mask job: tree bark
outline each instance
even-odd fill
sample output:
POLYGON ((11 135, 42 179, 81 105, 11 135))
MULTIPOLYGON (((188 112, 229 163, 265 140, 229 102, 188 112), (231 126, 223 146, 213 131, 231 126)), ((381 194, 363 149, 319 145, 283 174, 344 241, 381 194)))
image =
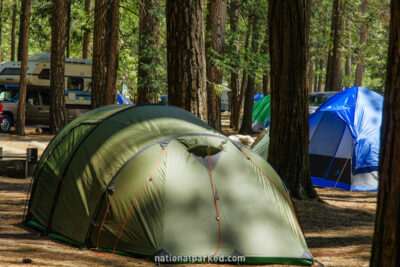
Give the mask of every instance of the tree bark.
POLYGON ((2 51, 1 47, 2 43, 2 38, 3 22, 3 0, 0 0, 0 64, 2 61, 2 51))
POLYGON ((270 85, 270 71, 268 70, 264 73, 263 78, 262 85, 263 91, 263 95, 266 96, 269 94, 270 94, 271 90, 270 85))
MULTIPOLYGON (((350 76, 351 74, 351 57, 352 39, 350 25, 350 21, 351 20, 347 19, 345 21, 345 32, 346 30, 349 36, 348 36, 346 53, 345 66, 345 76, 350 76)), ((346 85, 346 87, 349 87, 349 85, 346 85)))
POLYGON ((350 51, 347 51, 346 55, 345 68, 345 74, 346 76, 350 76, 351 74, 351 55, 350 51))
POLYGON ((381 132, 381 144, 379 168, 379 188, 375 227, 370 264, 371 267, 384 266, 400 266, 400 182, 399 178, 400 174, 400 164, 397 163, 400 156, 400 124, 398 123, 400 118, 400 108, 398 104, 400 101, 400 1, 391 0, 391 16, 390 27, 389 48, 387 64, 386 85, 381 132))
POLYGON ((169 104, 183 108, 193 113, 205 121, 207 120, 206 87, 206 67, 205 50, 204 27, 203 15, 204 11, 204 5, 203 0, 193 1, 183 1, 167 0, 166 8, 167 32, 167 50, 168 72, 168 98, 169 104))
MULTIPOLYGON (((22 35, 23 30, 22 27, 24 27, 22 21, 26 21, 26 18, 24 17, 26 14, 25 10, 25 5, 23 4, 21 4, 20 18, 19 31, 18 49, 17 50, 17 59, 18 61, 22 61, 22 48, 23 44, 22 39, 23 38, 22 35)), ((24 0, 22 0, 23 3, 24 0)))
POLYGON ((343 0, 334 0, 333 4, 332 17, 331 33, 330 44, 326 74, 325 87, 325 91, 338 91, 342 90, 342 53, 340 48, 341 46, 342 34, 344 25, 343 20, 343 0))
POLYGON ((238 129, 240 128, 241 120, 239 120, 243 117, 244 109, 244 104, 246 93, 248 82, 248 78, 249 76, 247 71, 245 70, 244 69, 241 81, 239 98, 239 102, 237 108, 238 109, 237 114, 238 112, 237 128, 234 129, 238 129))
MULTIPOLYGON (((313 0, 306 0, 306 7, 305 24, 306 30, 305 28, 306 34, 306 41, 307 51, 309 51, 310 43, 309 39, 310 33, 311 21, 310 17, 311 17, 312 8, 313 0)), ((307 87, 309 88, 309 92, 313 92, 313 69, 312 58, 310 54, 308 54, 307 57, 307 83, 308 83, 307 87)))
POLYGON ((156 68, 159 62, 158 50, 159 46, 160 20, 155 11, 161 4, 160 0, 145 0, 140 2, 139 13, 139 49, 138 72, 138 86, 137 90, 138 98, 137 104, 146 104, 151 103, 153 99, 158 95, 156 83, 157 79, 157 72, 156 68))
POLYGON ((93 45, 93 53, 92 76, 92 96, 91 102, 92 108, 96 108, 103 105, 104 91, 106 78, 105 59, 105 52, 106 46, 105 42, 106 36, 106 23, 107 1, 105 0, 95 0, 95 15, 94 22, 93 45))
POLYGON ((65 37, 66 41, 65 48, 66 57, 69 58, 70 58, 70 54, 71 32, 71 10, 72 0, 66 0, 66 14, 65 11, 63 15, 66 16, 67 20, 66 24, 65 37))
POLYGON ((319 62, 318 58, 315 58, 314 61, 314 78, 313 91, 316 92, 318 91, 318 82, 319 74, 318 74, 321 70, 319 69, 320 65, 319 67, 319 62))
MULTIPOLYGON (((242 78, 241 80, 239 96, 238 95, 239 100, 237 105, 235 106, 236 112, 235 110, 236 118, 234 126, 234 129, 237 130, 240 128, 240 122, 241 124, 240 117, 241 119, 243 113, 245 96, 248 82, 248 74, 247 70, 244 70, 242 74, 242 78)), ((250 37, 252 34, 252 27, 248 27, 246 34, 244 49, 246 51, 248 51, 250 43, 250 37)), ((247 53, 245 54, 245 58, 246 62, 248 60, 247 53)))
POLYGON ((323 59, 320 59, 319 61, 320 67, 319 65, 320 74, 319 72, 318 82, 317 91, 320 92, 322 91, 323 77, 323 75, 324 63, 323 59))
MULTIPOLYGON (((264 71, 264 73, 262 79, 262 87, 264 96, 268 95, 270 92, 270 78, 269 80, 270 71, 267 67, 264 71)), ((269 42, 268 38, 269 36, 268 27, 266 27, 265 35, 262 48, 264 54, 268 54, 269 52, 269 47, 268 42, 269 42)))
POLYGON ((31 6, 31 0, 21 0, 21 9, 25 13, 20 15, 23 18, 20 23, 21 23, 20 41, 21 45, 21 70, 20 75, 18 112, 17 120, 16 125, 16 131, 17 135, 25 135, 25 121, 26 99, 27 75, 28 53, 29 31, 30 22, 31 6))
POLYGON ((306 70, 307 66, 306 21, 306 0, 291 1, 287 0, 269 0, 269 24, 270 40, 269 44, 270 50, 271 74, 271 115, 270 142, 268 158, 271 164, 284 181, 293 197, 299 199, 309 199, 318 198, 310 179, 308 146, 309 138, 308 111, 308 94, 306 70))
POLYGON ((15 61, 15 53, 16 39, 16 35, 15 31, 16 27, 16 18, 17 6, 15 2, 13 5, 12 18, 11 35, 11 59, 9 60, 14 61, 15 61))
POLYGON ((109 9, 108 9, 110 20, 109 28, 108 33, 107 44, 108 44, 107 48, 108 54, 106 68, 106 78, 104 95, 105 97, 104 101, 102 105, 106 105, 115 104, 117 92, 116 88, 118 68, 118 56, 119 22, 119 4, 120 0, 109 0, 109 9))
POLYGON ((67 123, 67 117, 65 105, 65 80, 64 76, 65 70, 65 53, 66 41, 65 37, 66 33, 66 29, 68 6, 67 0, 53 0, 52 17, 52 28, 51 51, 51 56, 50 89, 50 124, 52 133, 56 133, 62 129, 67 123))
MULTIPOLYGON (((358 59, 358 63, 356 67, 355 79, 354 86, 360 86, 362 85, 362 81, 365 65, 365 49, 367 38, 367 23, 366 21, 361 24, 359 31, 360 35, 359 44, 358 59)), ((362 0, 362 2, 360 10, 363 15, 368 11, 369 0, 362 0)))
MULTIPOLYGON (((243 121, 239 133, 242 134, 253 134, 252 127, 252 114, 254 102, 255 80, 256 71, 258 66, 256 65, 252 71, 248 73, 247 84, 244 99, 243 121)), ((254 13, 250 15, 251 17, 252 38, 251 45, 252 53, 257 54, 259 49, 259 40, 260 36, 259 23, 259 19, 258 14, 254 13)))
POLYGON ((93 54, 92 77, 92 108, 96 108, 104 105, 115 104, 116 98, 116 84, 117 74, 118 52, 119 15, 119 0, 96 0, 95 5, 95 21, 93 39, 93 54))
POLYGON ((307 74, 308 90, 309 92, 313 92, 313 82, 314 74, 314 70, 311 58, 309 57, 311 59, 308 59, 307 68, 308 66, 307 74))
POLYGON ((233 71, 231 71, 230 76, 230 90, 231 88, 230 97, 230 108, 231 112, 230 121, 230 127, 237 130, 239 126, 239 114, 240 107, 238 108, 239 103, 240 85, 240 69, 238 57, 239 49, 239 34, 238 30, 239 18, 239 4, 240 4, 238 0, 230 0, 229 11, 230 29, 233 36, 230 42, 230 46, 232 47, 233 56, 232 54, 233 62, 232 67, 233 71))
MULTIPOLYGON (((91 32, 89 27, 86 27, 84 32, 83 43, 82 58, 85 59, 90 59, 90 38, 91 32)), ((91 17, 92 15, 92 1, 90 0, 85 0, 85 10, 88 17, 91 17)))
POLYGON ((227 4, 226 0, 209 0, 208 5, 208 12, 206 29, 210 36, 206 44, 206 69, 207 85, 206 83, 207 96, 208 124, 212 127, 220 131, 221 131, 221 99, 217 92, 216 86, 222 84, 223 74, 222 69, 219 69, 216 64, 214 57, 223 55, 223 48, 225 40, 225 32, 226 10, 227 4))

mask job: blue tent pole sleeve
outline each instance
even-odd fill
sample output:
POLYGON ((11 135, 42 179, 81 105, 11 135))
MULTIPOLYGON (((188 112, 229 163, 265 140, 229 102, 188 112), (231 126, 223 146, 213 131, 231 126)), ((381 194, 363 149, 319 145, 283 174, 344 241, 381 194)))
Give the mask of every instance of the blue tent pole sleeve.
POLYGON ((339 147, 341 143, 343 136, 347 126, 345 124, 342 132, 341 137, 342 138, 340 138, 336 149, 331 161, 330 165, 326 174, 324 178, 326 180, 331 169, 336 155, 339 147))

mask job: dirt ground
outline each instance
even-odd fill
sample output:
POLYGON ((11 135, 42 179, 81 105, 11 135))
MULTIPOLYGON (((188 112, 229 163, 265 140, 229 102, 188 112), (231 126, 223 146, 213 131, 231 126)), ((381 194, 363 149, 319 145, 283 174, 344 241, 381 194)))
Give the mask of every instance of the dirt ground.
MULTIPOLYGON (((368 266, 374 225, 374 220, 377 194, 372 192, 351 192, 318 188, 317 191, 324 203, 313 201, 295 201, 296 210, 305 235, 308 246, 315 259, 325 266, 368 266)), ((86 249, 80 249, 64 244, 41 235, 37 232, 21 225, 26 201, 31 179, 19 179, 4 177, 0 177, 0 266, 155 266, 155 264, 146 260, 104 253, 96 253, 86 249)), ((30 129, 27 136, 19 137, 12 135, 0 135, 0 145, 11 151, 19 149, 24 151, 27 146, 36 146, 42 152, 47 143, 51 140, 52 135, 35 133, 35 129, 30 129)), ((231 265, 220 265, 206 264, 210 266, 233 266, 231 265)), ((225 130, 225 134, 234 134, 231 129, 229 133, 225 130)), ((197 265, 177 265, 181 266, 199 266, 197 265)), ((224 125, 228 116, 224 116, 224 125)), ((317 262, 312 266, 321 266, 317 262)))
MULTIPOLYGON (((320 196, 326 203, 319 203, 315 201, 295 201, 298 216, 304 231, 308 246, 315 259, 327 266, 368 266, 370 254, 371 242, 373 231, 376 200, 376 193, 365 193, 349 192, 326 189, 317 189, 320 196)), ((27 194, 31 179, 21 179, 0 177, 0 266, 132 266, 155 266, 155 264, 145 260, 104 253, 95 253, 85 249, 76 248, 42 236, 37 232, 21 225, 27 194), (24 261, 32 263, 23 265, 24 261)), ((182 266, 197 266, 195 265, 178 265, 182 266)), ((319 266, 316 262, 313 266, 319 266)))

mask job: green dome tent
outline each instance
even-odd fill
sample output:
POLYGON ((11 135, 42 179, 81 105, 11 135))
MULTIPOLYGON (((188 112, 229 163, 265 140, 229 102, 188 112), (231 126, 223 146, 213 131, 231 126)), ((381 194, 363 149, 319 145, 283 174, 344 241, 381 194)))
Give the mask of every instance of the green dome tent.
POLYGON ((51 237, 82 247, 157 260, 157 257, 175 256, 178 262, 191 261, 184 257, 189 255, 202 256, 210 255, 219 257, 245 256, 247 263, 269 263, 312 264, 313 260, 295 215, 289 195, 280 178, 264 160, 249 149, 231 141, 188 112, 175 107, 110 105, 85 113, 65 127, 52 141, 42 156, 34 173, 30 200, 25 223, 45 233, 51 237))
POLYGON ((271 97, 272 96, 268 95, 264 97, 260 101, 256 102, 253 107, 252 120, 253 121, 252 126, 252 130, 255 132, 261 132, 265 127, 269 125, 270 117, 270 105, 271 97))

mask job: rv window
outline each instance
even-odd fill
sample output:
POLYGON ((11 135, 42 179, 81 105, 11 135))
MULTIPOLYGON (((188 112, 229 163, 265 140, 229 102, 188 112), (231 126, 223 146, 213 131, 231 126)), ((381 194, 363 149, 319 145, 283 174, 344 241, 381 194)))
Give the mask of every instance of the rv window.
POLYGON ((20 75, 20 68, 5 68, 0 74, 1 75, 20 75))
POLYGON ((1 92, 0 93, 0 101, 9 102, 17 102, 18 98, 18 91, 3 91, 1 92))
POLYGON ((40 72, 39 77, 39 79, 50 79, 50 69, 44 69, 40 72))
POLYGON ((26 99, 28 104, 30 100, 31 102, 32 100, 32 104, 35 105, 39 105, 39 100, 38 93, 36 92, 27 92, 27 94, 26 99))
POLYGON ((82 78, 78 78, 72 77, 73 78, 68 78, 68 90, 78 90, 82 91, 83 89, 83 80, 82 78))

